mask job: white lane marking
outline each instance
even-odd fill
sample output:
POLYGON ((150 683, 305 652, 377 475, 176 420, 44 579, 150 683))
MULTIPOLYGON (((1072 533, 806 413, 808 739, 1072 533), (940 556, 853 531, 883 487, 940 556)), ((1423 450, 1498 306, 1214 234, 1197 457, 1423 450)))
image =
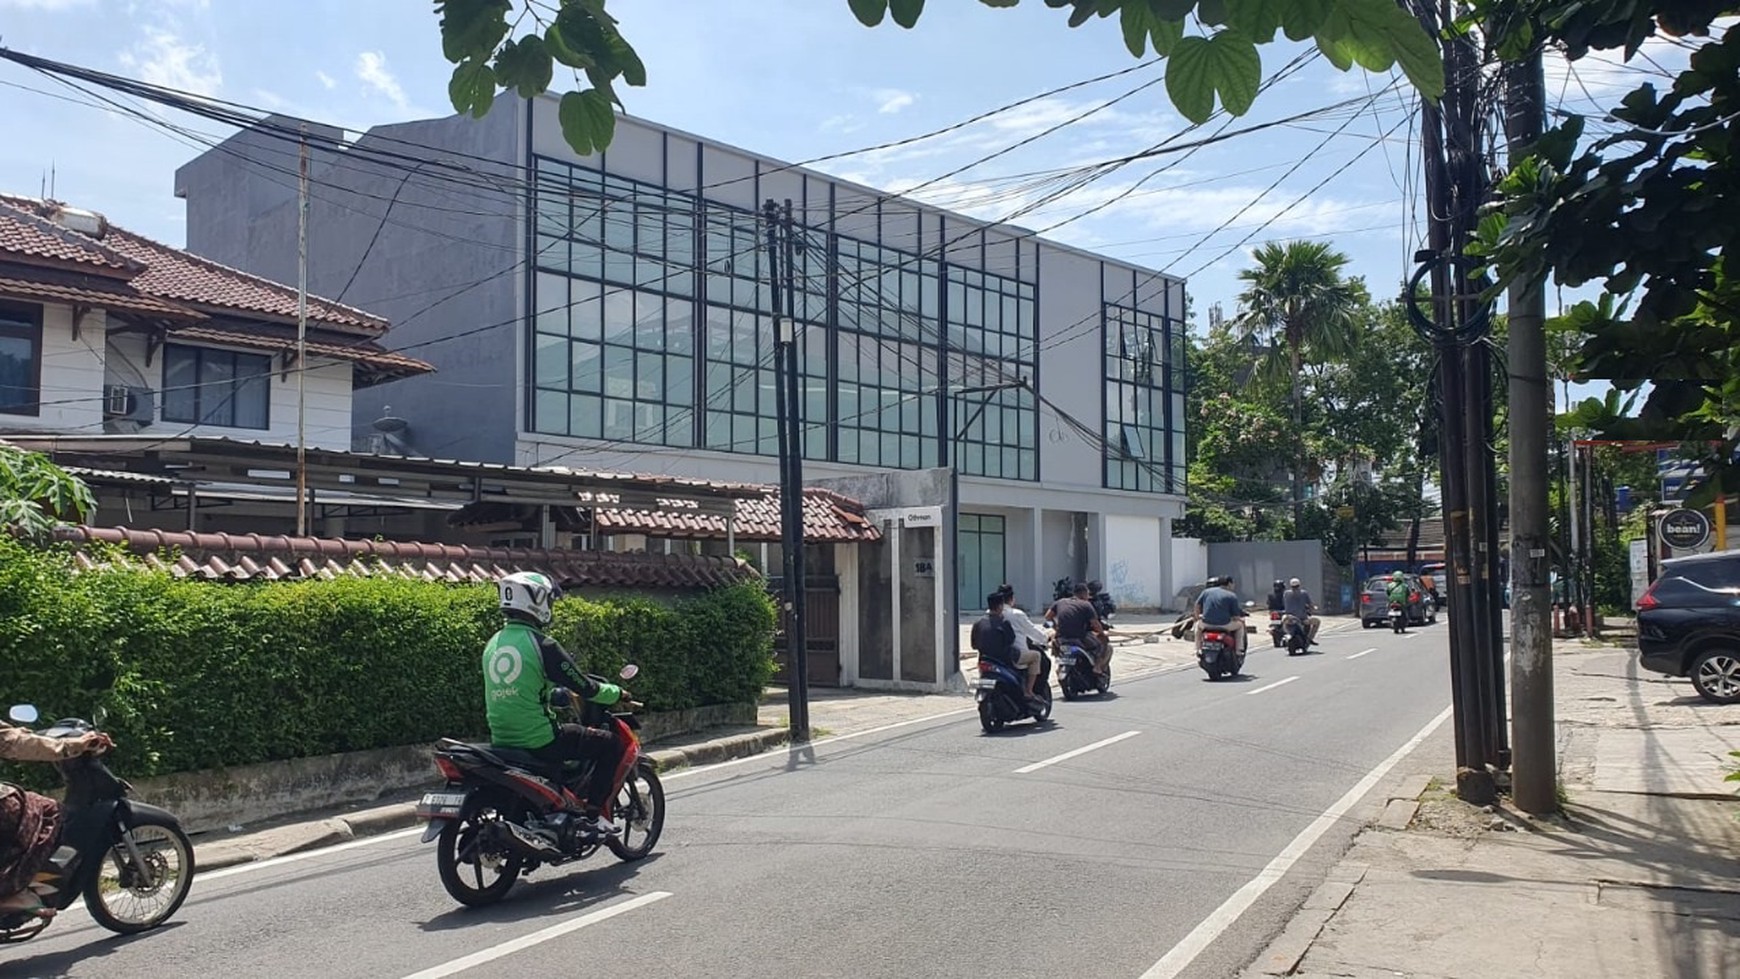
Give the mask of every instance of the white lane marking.
POLYGON ((243 873, 264 870, 287 864, 421 834, 425 828, 420 825, 414 828, 363 838, 332 846, 206 872, 197 870, 197 845, 195 849, 196 859, 195 881, 215 880, 243 873))
POLYGON ((1359 658, 1376 651, 1376 647, 1366 649, 1354 654, 1344 657, 1349 660, 1350 660, 1359 658))
POLYGON ((1407 632, 1402 634, 1402 638, 1407 639, 1411 639, 1416 638, 1421 634, 1416 632, 1407 632))
POLYGON ((1446 707, 1422 729, 1366 775, 1310 824, 1253 878, 1227 899, 1143 975, 1140 979, 1173 979, 1291 869, 1297 861, 1407 755, 1437 730, 1451 715, 1451 707, 1446 707))
POLYGON ((669 892, 657 891, 593 911, 579 917, 479 951, 455 960, 410 975, 405 979, 441 979, 554 939, 672 896, 669 892))
POLYGON ((1252 690, 1245 692, 1246 696, 1260 694, 1300 679, 1298 675, 1290 676, 1271 684, 1252 690))
POLYGON ((1015 774, 1027 774, 1114 744, 1139 735, 1141 731, 1129 731, 1076 749, 1042 761, 1031 764, 1015 770, 1015 774))

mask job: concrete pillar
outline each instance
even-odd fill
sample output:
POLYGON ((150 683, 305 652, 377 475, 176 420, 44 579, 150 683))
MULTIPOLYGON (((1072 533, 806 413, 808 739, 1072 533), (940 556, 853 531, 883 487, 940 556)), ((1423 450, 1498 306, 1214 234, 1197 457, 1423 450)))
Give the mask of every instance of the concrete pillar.
POLYGON ((1160 548, 1159 583, 1160 594, 1157 599, 1162 609, 1170 611, 1180 583, 1174 581, 1173 547, 1173 518, 1161 517, 1159 521, 1158 548, 1160 548))
POLYGON ((1018 586, 1025 606, 1030 609, 1042 608, 1049 601, 1050 591, 1046 575, 1047 561, 1050 556, 1044 552, 1044 509, 1036 505, 1030 512, 1031 556, 1031 580, 1018 586))

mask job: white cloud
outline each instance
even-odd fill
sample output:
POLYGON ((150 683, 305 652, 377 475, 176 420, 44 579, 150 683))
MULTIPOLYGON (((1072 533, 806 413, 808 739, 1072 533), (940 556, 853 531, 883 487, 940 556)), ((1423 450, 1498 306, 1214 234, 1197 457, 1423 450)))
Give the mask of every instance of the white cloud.
POLYGON ((336 88, 337 83, 335 79, 324 71, 316 70, 315 75, 318 80, 325 89, 330 91, 336 88))
POLYGON ((90 4, 94 0, 0 0, 0 9, 42 10, 52 12, 56 12, 90 4))
POLYGON ((409 110, 409 100, 402 86, 388 68, 384 53, 377 51, 364 51, 358 55, 354 73, 364 84, 386 98, 401 110, 409 110))
POLYGON ((199 44, 185 40, 171 31, 148 27, 143 30, 144 38, 119 56, 121 64, 148 83, 210 96, 218 93, 223 81, 217 57, 199 44))
POLYGON ((917 96, 913 93, 896 89, 879 89, 872 93, 873 98, 878 102, 878 112, 882 114, 895 114, 912 105, 917 101, 917 96))

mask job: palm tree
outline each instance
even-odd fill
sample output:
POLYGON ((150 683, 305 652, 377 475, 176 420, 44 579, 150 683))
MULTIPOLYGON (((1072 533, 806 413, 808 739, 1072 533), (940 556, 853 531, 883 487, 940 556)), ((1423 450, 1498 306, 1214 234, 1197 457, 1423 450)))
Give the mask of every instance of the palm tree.
POLYGON ((1295 432, 1299 434, 1292 471, 1292 509, 1295 529, 1299 525, 1302 504, 1301 483, 1304 461, 1302 430, 1302 371, 1307 358, 1320 362, 1347 353, 1353 344, 1363 289, 1358 282, 1346 279, 1341 272, 1350 259, 1324 242, 1296 241, 1283 244, 1267 243, 1254 252, 1255 265, 1238 273, 1246 289, 1237 297, 1242 311, 1236 322, 1247 334, 1266 341, 1271 354, 1260 367, 1271 377, 1284 365, 1290 369, 1292 415, 1295 432))

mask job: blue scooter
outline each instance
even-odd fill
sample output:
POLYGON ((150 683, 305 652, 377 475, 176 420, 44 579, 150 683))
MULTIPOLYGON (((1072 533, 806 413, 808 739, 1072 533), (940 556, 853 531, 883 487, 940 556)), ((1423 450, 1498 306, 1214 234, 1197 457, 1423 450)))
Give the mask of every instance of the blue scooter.
POLYGON ((1038 704, 1030 704, 1025 697, 1024 677, 1012 666, 981 658, 977 664, 979 676, 976 682, 976 699, 982 727, 987 734, 998 731, 1008 723, 1028 718, 1044 723, 1049 717, 1052 705, 1052 695, 1048 679, 1051 668, 1050 658, 1041 652, 1040 674, 1033 687, 1038 704))

